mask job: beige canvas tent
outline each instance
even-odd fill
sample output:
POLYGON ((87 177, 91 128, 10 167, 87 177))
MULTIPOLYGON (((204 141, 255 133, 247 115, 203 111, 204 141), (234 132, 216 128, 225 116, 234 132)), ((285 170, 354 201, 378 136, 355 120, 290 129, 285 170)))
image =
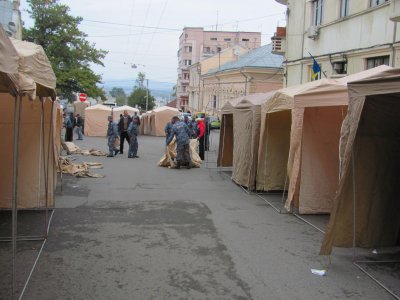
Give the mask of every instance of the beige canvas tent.
POLYGON ((85 118, 85 109, 91 105, 89 101, 85 100, 87 101, 80 102, 82 101, 76 101, 73 103, 74 109, 74 115, 80 114, 80 115, 84 120, 85 118))
MULTIPOLYGON (((2 166, 0 173, 0 208, 11 208, 13 200, 13 186, 17 186, 17 207, 26 209, 50 207, 54 206, 54 193, 56 181, 56 175, 57 151, 55 147, 56 133, 56 117, 57 108, 54 104, 56 80, 50 64, 41 46, 27 42, 11 39, 13 51, 9 44, 0 31, 0 38, 2 46, 7 44, 8 50, 18 55, 17 67, 18 71, 18 82, 14 90, 18 91, 17 99, 12 94, 0 93, 0 128, 3 133, 3 144, 0 148, 0 162, 2 166), (13 179, 13 165, 18 167, 18 175, 14 183, 13 179)), ((15 64, 15 55, 10 55, 7 62, 12 70, 11 64, 15 64)), ((4 72, 0 86, 4 86, 4 72)), ((3 47, 0 52, 3 54, 3 47)))
POLYGON ((339 186, 326 234, 321 249, 321 255, 327 255, 331 253, 332 246, 347 247, 369 247, 400 246, 400 203, 398 199, 400 183, 399 179, 400 151, 400 124, 399 120, 400 110, 400 69, 390 69, 368 79, 348 83, 349 97, 349 107, 348 114, 343 124, 340 142, 340 162, 341 168, 339 186))
POLYGON ((270 91, 272 92, 257 94, 253 94, 246 96, 235 105, 233 109, 233 138, 234 142, 233 147, 233 157, 232 180, 238 184, 248 188, 250 190, 255 190, 259 144, 261 116, 261 104, 262 104, 271 98, 275 91, 270 91))
POLYGON ((165 125, 169 122, 170 122, 173 116, 177 116, 179 114, 179 110, 178 109, 166 106, 165 106, 154 109, 151 113, 150 116, 149 126, 150 124, 150 134, 154 136, 165 136, 165 131, 164 133, 165 125))
POLYGON ((149 111, 142 115, 142 119, 141 126, 143 126, 143 134, 146 135, 150 135, 151 133, 151 128, 150 117, 151 111, 149 111))
POLYGON ((129 115, 133 116, 134 115, 139 115, 139 109, 129 106, 125 105, 123 106, 117 107, 113 109, 113 117, 116 122, 118 122, 119 118, 120 118, 120 114, 124 114, 122 113, 126 110, 127 111, 129 115))
POLYGON ((217 163, 217 167, 232 167, 233 163, 233 147, 234 143, 233 136, 233 116, 234 106, 243 99, 243 95, 242 97, 234 98, 229 100, 222 106, 221 111, 221 124, 219 141, 219 145, 217 163))
MULTIPOLYGON (((288 154, 287 167, 289 179, 288 198, 285 205, 286 209, 291 210, 295 207, 303 214, 322 213, 327 213, 331 211, 338 181, 339 165, 338 159, 340 128, 347 111, 348 98, 347 91, 347 82, 355 78, 366 78, 390 68, 384 65, 376 68, 355 74, 338 80, 324 79, 280 90, 266 105, 265 109, 267 113, 264 117, 264 127, 267 121, 269 126, 277 126, 277 122, 273 118, 278 119, 273 114, 279 112, 290 111, 290 116, 282 116, 281 121, 285 119, 291 121, 290 132, 290 147, 289 152, 283 148, 278 149, 279 138, 267 135, 268 144, 266 153, 272 156, 266 160, 272 168, 271 175, 279 174, 277 183, 284 185, 284 174, 277 171, 283 168, 278 163, 283 163, 285 159, 281 156, 288 154), (274 159, 274 155, 280 155, 281 159, 274 159)), ((279 125, 281 129, 285 127, 284 137, 288 138, 288 123, 279 125)), ((258 161, 261 165, 260 170, 268 170, 265 163, 258 161)), ((287 147, 287 141, 282 146, 287 147)), ((265 140, 261 143, 265 145, 265 140)))
MULTIPOLYGON (((110 107, 100 104, 96 104, 98 105, 91 106, 85 109, 85 135, 90 136, 94 136, 105 137, 107 133, 108 121, 108 117, 112 111, 110 107)), ((118 122, 119 118, 113 121, 118 122)))

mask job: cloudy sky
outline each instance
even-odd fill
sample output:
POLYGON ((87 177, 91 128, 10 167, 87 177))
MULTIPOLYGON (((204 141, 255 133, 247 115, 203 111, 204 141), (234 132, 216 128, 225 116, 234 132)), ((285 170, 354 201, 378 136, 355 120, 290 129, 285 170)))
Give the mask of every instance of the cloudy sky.
MULTIPOLYGON (((150 80, 175 83, 177 76, 177 54, 179 37, 183 27, 203 27, 207 30, 215 30, 218 22, 218 30, 235 31, 262 31, 262 45, 270 43, 270 38, 275 30, 276 26, 285 24, 285 6, 279 4, 273 0, 141 0, 61 0, 61 3, 68 5, 71 9, 70 14, 83 17, 80 29, 86 33, 90 42, 95 43, 97 47, 109 52, 105 60, 105 67, 93 67, 96 72, 103 75, 103 81, 108 85, 119 86, 133 84, 138 72, 143 71, 150 80), (131 64, 136 64, 137 68, 133 69, 131 64)), ((26 0, 21 0, 22 18, 28 28, 32 23, 26 11, 28 8, 26 0)))

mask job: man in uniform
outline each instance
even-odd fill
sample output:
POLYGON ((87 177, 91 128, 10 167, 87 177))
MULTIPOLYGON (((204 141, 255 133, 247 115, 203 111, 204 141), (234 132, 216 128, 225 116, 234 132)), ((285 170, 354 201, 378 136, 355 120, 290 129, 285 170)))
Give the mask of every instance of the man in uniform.
POLYGON ((108 117, 108 128, 107 133, 108 141, 109 155, 106 157, 114 157, 114 155, 118 154, 119 150, 116 150, 114 146, 115 142, 116 137, 117 139, 118 133, 118 129, 117 124, 113 121, 113 117, 111 115, 109 116, 108 117))
POLYGON ((128 154, 128 158, 139 158, 138 154, 137 156, 138 146, 137 136, 138 134, 138 123, 139 119, 136 117, 134 117, 128 128, 128 133, 130 140, 128 154))
POLYGON ((124 142, 125 138, 127 141, 129 145, 130 141, 129 136, 127 131, 129 126, 132 121, 132 117, 130 116, 129 115, 127 110, 124 110, 123 115, 120 119, 118 123, 118 129, 120 137, 120 151, 119 149, 120 154, 123 154, 124 142))
POLYGON ((75 123, 74 121, 76 128, 77 126, 77 132, 78 136, 77 140, 83 140, 82 127, 83 129, 83 120, 80 115, 81 114, 77 114, 75 118, 75 123))
POLYGON ((168 122, 165 127, 164 130, 166 137, 166 141, 168 141, 169 137, 171 134, 173 125, 172 122, 168 122))
POLYGON ((189 149, 189 145, 191 134, 190 130, 184 122, 179 120, 179 117, 173 116, 171 123, 173 124, 170 136, 167 138, 166 145, 168 146, 173 139, 174 135, 176 137, 177 151, 177 158, 176 156, 177 163, 176 168, 179 169, 181 165, 182 161, 182 156, 184 152, 185 158, 186 163, 187 161, 187 169, 191 169, 191 161, 189 149))

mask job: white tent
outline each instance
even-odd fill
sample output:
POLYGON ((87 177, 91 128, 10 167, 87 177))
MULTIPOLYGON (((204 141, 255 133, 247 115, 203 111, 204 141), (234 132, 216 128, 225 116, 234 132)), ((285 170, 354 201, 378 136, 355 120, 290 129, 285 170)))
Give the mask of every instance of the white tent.
POLYGON ((129 106, 125 105, 119 107, 113 108, 113 118, 115 122, 118 122, 119 119, 121 114, 123 114, 124 111, 127 111, 129 115, 133 116, 134 115, 139 115, 139 109, 129 106))
MULTIPOLYGON (((85 135, 90 136, 106 136, 107 132, 108 122, 108 116, 112 114, 112 110, 110 107, 100 104, 96 104, 98 105, 91 106, 85 109, 85 135)), ((118 118, 116 121, 118 122, 118 118)))

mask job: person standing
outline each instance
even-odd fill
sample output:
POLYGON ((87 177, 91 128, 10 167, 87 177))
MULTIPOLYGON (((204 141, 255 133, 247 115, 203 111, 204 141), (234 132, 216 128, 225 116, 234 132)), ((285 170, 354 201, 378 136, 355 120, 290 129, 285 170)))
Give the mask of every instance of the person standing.
POLYGON ((172 122, 173 121, 169 122, 168 122, 165 127, 164 130, 166 137, 166 142, 167 142, 171 134, 173 125, 172 122))
POLYGON ((205 144, 205 127, 204 120, 199 118, 198 120, 198 124, 199 132, 197 139, 199 142, 199 155, 202 160, 204 160, 205 144))
POLYGON ((190 122, 192 129, 193 134, 192 138, 195 138, 193 139, 197 138, 199 132, 197 131, 199 131, 197 122, 196 121, 195 117, 194 116, 190 122))
POLYGON ((182 157, 184 153, 184 159, 187 163, 187 169, 191 169, 191 161, 189 148, 190 136, 190 130, 184 122, 179 120, 179 117, 173 116, 171 123, 173 124, 171 132, 166 142, 167 147, 173 139, 174 135, 176 137, 177 151, 177 155, 176 159, 177 163, 176 168, 179 169, 182 163, 182 157))
POLYGON ((72 142, 73 140, 73 117, 72 113, 66 113, 64 118, 65 136, 65 141, 68 142, 72 142))
POLYGON ((132 121, 132 117, 130 116, 129 115, 127 110, 124 110, 123 115, 120 119, 118 125, 118 130, 120 137, 120 151, 119 149, 120 154, 123 154, 124 146, 124 140, 126 139, 129 146, 130 140, 128 133, 128 128, 130 124, 132 121))
POLYGON ((190 139, 195 138, 195 128, 194 130, 193 125, 191 121, 188 116, 184 116, 184 122, 188 127, 191 133, 190 138, 192 138, 190 139))
POLYGON ((138 146, 138 142, 137 138, 139 130, 138 129, 138 118, 136 117, 134 117, 128 128, 128 132, 130 139, 128 154, 128 158, 139 158, 138 154, 137 156, 138 146))
POLYGON ((108 116, 108 126, 107 133, 108 143, 107 143, 109 150, 109 155, 106 156, 109 157, 114 157, 114 155, 117 155, 119 151, 118 149, 115 149, 115 141, 118 135, 118 129, 117 124, 113 121, 113 117, 111 116, 112 115, 108 116))
POLYGON ((83 129, 83 120, 80 115, 81 114, 77 114, 75 118, 75 122, 74 122, 77 129, 77 132, 78 136, 77 140, 83 140, 82 127, 83 129))

